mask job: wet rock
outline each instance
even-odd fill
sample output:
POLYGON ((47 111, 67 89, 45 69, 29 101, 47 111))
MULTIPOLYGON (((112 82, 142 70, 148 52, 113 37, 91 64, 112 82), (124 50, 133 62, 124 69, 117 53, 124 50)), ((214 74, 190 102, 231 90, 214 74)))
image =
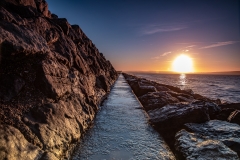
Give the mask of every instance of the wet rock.
POLYGON ((161 91, 159 92, 152 92, 142 95, 144 96, 139 97, 140 102, 141 102, 144 107, 145 110, 147 111, 152 110, 158 108, 160 108, 168 104, 173 103, 177 103, 180 101, 176 98, 171 96, 168 92, 161 91))
POLYGON ((238 155, 240 150, 240 126, 236 124, 231 123, 224 121, 212 120, 205 123, 200 124, 192 123, 185 124, 186 130, 179 131, 176 135, 176 142, 175 146, 177 151, 178 151, 187 159, 197 159, 201 158, 205 159, 214 159, 212 158, 220 159, 227 159, 230 157, 233 159, 239 159, 238 155))

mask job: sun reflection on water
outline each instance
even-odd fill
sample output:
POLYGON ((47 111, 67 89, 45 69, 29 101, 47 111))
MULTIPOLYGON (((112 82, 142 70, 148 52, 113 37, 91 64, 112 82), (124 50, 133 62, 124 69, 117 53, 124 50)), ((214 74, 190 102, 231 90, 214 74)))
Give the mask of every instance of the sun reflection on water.
POLYGON ((186 74, 182 73, 181 75, 180 73, 179 80, 179 85, 181 89, 184 89, 187 83, 187 81, 186 74))

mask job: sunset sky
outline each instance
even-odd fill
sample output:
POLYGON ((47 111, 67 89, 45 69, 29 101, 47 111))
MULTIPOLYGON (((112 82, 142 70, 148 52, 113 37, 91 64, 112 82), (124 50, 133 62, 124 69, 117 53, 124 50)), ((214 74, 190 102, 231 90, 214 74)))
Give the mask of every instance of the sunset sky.
POLYGON ((61 18, 67 18, 71 24, 78 24, 96 46, 114 66, 116 70, 129 71, 170 71, 173 62, 176 57, 181 54, 187 55, 193 60, 194 70, 196 72, 240 71, 240 28, 239 21, 240 17, 239 0, 173 0, 153 0, 149 1, 145 0, 100 0, 73 0, 69 1, 63 0, 47 0, 51 12, 56 14, 61 18))

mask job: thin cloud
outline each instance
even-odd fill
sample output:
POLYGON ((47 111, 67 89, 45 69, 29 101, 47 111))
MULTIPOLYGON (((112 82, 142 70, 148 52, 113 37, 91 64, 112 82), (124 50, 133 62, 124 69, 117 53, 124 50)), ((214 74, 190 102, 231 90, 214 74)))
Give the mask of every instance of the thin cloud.
POLYGON ((181 30, 187 28, 185 27, 178 27, 172 28, 174 27, 170 28, 157 28, 149 30, 144 32, 145 35, 149 35, 162 32, 168 32, 181 30))
POLYGON ((150 25, 146 27, 144 28, 146 29, 142 30, 142 34, 145 35, 149 35, 157 33, 165 32, 169 32, 182 30, 188 28, 188 27, 180 25, 181 26, 175 25, 177 26, 173 25, 161 25, 163 26, 157 25, 150 25))
POLYGON ((151 57, 151 59, 156 60, 161 59, 159 58, 167 55, 173 52, 166 52, 160 55, 161 56, 151 57))
POLYGON ((191 45, 189 46, 185 47, 187 48, 192 48, 196 46, 197 45, 191 45))
POLYGON ((214 44, 206 46, 205 46, 198 49, 205 49, 217 47, 228 45, 233 44, 238 42, 240 41, 228 41, 224 42, 218 42, 214 44))
POLYGON ((156 60, 160 58, 159 56, 155 56, 157 57, 153 57, 150 59, 156 60))
POLYGON ((166 52, 164 53, 160 56, 165 56, 173 52, 166 52))

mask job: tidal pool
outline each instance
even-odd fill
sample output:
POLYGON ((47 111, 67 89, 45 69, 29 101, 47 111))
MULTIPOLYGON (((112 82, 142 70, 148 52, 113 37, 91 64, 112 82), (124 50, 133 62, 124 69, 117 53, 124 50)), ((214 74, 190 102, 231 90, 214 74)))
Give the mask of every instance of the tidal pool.
POLYGON ((162 159, 160 160, 169 159, 175 159, 172 153, 160 135, 148 124, 147 120, 147 116, 141 108, 143 108, 136 98, 131 89, 122 75, 120 75, 118 79, 115 83, 108 97, 105 101, 101 109, 97 115, 95 120, 94 125, 84 136, 81 141, 72 158, 74 160, 83 160, 87 159, 92 160, 133 160, 142 159, 147 160, 162 159))

